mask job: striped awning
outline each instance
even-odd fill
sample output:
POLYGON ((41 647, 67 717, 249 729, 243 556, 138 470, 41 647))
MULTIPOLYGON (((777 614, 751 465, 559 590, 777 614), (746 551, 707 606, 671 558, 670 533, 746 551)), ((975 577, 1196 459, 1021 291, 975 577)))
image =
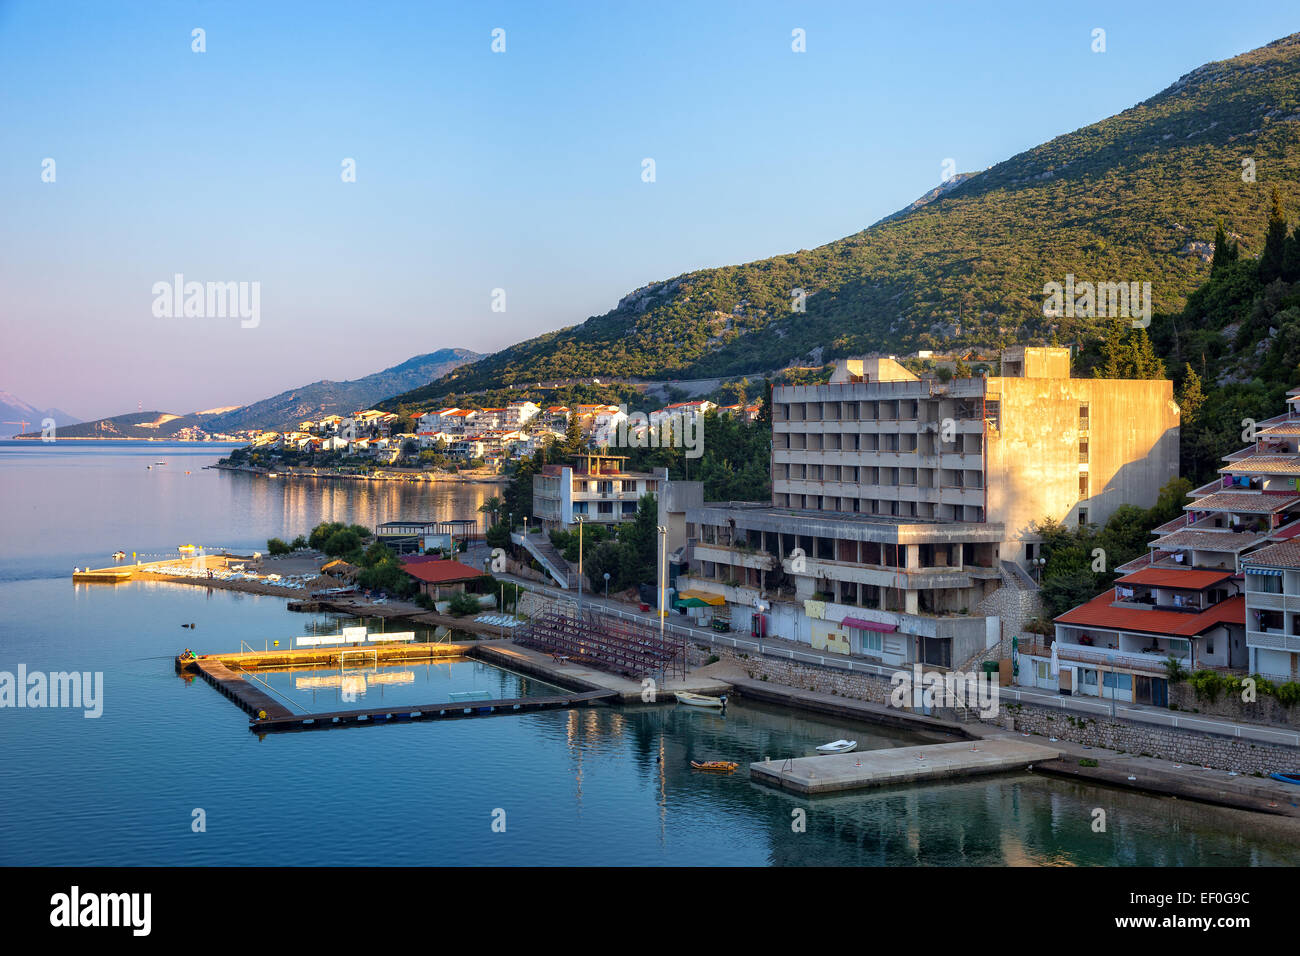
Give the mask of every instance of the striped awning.
POLYGON ((1253 567, 1248 566, 1244 569, 1246 574, 1253 574, 1275 576, 1282 576, 1284 572, 1282 569, 1271 568, 1253 567))
POLYGON ((840 622, 844 625, 851 628, 870 631, 881 633, 890 633, 897 630, 897 625, 850 617, 846 617, 840 622))

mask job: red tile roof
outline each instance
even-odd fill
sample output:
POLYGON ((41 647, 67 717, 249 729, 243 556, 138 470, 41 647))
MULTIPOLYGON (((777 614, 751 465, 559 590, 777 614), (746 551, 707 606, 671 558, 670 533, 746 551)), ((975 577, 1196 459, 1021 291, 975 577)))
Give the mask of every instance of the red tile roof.
POLYGON ((1154 568, 1145 568, 1117 579, 1117 583, 1200 590, 1211 586, 1233 576, 1232 571, 1154 568))
POLYGON ((403 569, 406 573, 420 581, 432 584, 447 584, 470 580, 485 576, 485 572, 470 567, 452 559, 411 562, 404 563, 403 569))
POLYGON ((1199 614, 1126 607, 1111 607, 1114 597, 1113 590, 1109 589, 1096 598, 1065 613, 1054 620, 1058 623, 1115 630, 1135 631, 1160 635, 1189 637, 1197 635, 1219 624, 1234 623, 1245 626, 1245 596, 1239 595, 1230 598, 1199 614))

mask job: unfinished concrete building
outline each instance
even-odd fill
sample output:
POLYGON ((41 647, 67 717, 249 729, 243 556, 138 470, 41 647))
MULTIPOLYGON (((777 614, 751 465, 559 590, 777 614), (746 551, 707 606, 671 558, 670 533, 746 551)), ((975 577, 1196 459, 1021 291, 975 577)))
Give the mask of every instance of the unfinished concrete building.
POLYGON ((1160 488, 1178 474, 1178 414, 1170 382, 1070 378, 1068 349, 1020 348, 1004 351, 1000 376, 942 381, 919 378, 889 358, 840 361, 829 384, 773 389, 772 505, 710 504, 688 512, 688 535, 694 540, 689 587, 723 592, 738 622, 761 601, 767 608, 757 626, 834 652, 862 654, 890 663, 922 662, 954 667, 1019 628, 1037 607, 1032 576, 1037 522, 1103 523, 1122 504, 1153 505, 1160 488))

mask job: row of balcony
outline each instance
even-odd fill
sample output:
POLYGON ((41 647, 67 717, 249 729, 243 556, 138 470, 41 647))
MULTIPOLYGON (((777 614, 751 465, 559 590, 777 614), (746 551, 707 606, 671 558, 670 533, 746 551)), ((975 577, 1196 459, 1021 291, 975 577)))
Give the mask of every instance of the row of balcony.
POLYGON ((963 452, 959 451, 921 452, 917 450, 783 448, 778 445, 773 448, 774 462, 798 464, 809 462, 817 464, 853 467, 888 467, 932 469, 941 468, 956 471, 982 471, 984 467, 983 455, 977 451, 963 452))

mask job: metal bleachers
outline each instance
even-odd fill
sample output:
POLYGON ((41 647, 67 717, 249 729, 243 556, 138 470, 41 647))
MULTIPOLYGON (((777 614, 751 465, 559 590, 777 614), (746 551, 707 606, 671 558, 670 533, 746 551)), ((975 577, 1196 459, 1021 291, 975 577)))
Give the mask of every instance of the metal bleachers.
POLYGON ((596 611, 585 610, 581 615, 567 608, 554 608, 535 616, 513 636, 515 642, 598 669, 633 677, 685 676, 686 651, 684 638, 666 633, 661 640, 657 626, 650 623, 623 619, 596 611))

